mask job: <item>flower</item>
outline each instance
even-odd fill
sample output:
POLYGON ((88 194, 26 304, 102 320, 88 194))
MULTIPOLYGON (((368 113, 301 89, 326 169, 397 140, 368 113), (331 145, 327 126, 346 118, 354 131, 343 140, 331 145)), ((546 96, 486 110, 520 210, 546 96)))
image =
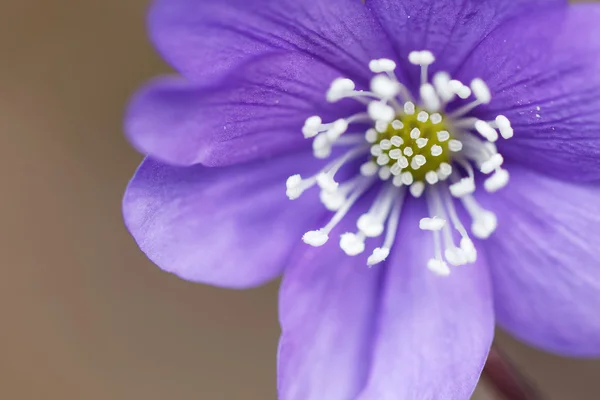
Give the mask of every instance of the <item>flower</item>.
POLYGON ((523 341, 548 351, 571 356, 600 355, 600 41, 600 6, 592 4, 570 5, 560 0, 322 0, 158 0, 150 11, 150 31, 159 51, 183 76, 152 81, 134 97, 127 116, 126 131, 132 144, 147 156, 128 187, 123 204, 126 225, 146 255, 163 269, 188 280, 232 288, 256 286, 284 273, 280 299, 281 338, 278 361, 279 397, 284 400, 467 399, 473 391, 490 347, 496 323, 523 341))

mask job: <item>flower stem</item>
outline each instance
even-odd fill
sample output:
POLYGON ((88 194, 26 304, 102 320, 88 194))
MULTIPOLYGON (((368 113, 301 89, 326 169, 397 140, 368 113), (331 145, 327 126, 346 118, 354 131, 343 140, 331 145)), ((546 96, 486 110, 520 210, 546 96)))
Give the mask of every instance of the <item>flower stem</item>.
POLYGON ((512 363, 508 361, 507 356, 494 345, 491 349, 482 376, 496 391, 504 400, 543 400, 543 396, 539 392, 528 379, 524 377, 512 363))

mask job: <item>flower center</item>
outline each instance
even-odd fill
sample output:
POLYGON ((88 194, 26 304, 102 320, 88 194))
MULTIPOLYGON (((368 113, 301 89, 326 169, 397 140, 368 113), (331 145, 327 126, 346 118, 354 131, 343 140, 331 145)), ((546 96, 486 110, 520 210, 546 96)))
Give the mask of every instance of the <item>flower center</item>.
POLYGON ((493 121, 483 121, 468 115, 475 107, 491 102, 491 93, 482 79, 474 79, 469 87, 443 71, 433 75, 432 84, 428 80, 428 67, 436 58, 428 51, 416 51, 409 54, 409 62, 421 67, 421 83, 417 100, 393 74, 397 64, 388 59, 373 60, 368 66, 376 75, 372 78, 369 91, 355 89, 355 83, 345 78, 335 79, 327 93, 328 102, 351 98, 365 105, 366 111, 326 124, 317 116, 308 117, 302 130, 305 138, 313 138, 313 153, 316 158, 329 158, 334 147, 346 148, 345 152, 308 179, 295 174, 286 181, 287 196, 293 200, 315 185, 320 188, 320 200, 326 208, 335 213, 325 227, 305 233, 302 241, 313 246, 323 246, 329 239, 329 234, 361 197, 373 189, 378 192, 370 208, 357 219, 357 232, 346 232, 340 236, 340 246, 350 257, 364 253, 366 239, 383 237, 383 243, 366 259, 369 266, 382 262, 387 258, 394 243, 399 219, 406 194, 419 198, 425 195, 430 215, 421 219, 419 228, 433 233, 433 255, 426 267, 441 275, 450 274, 450 267, 475 262, 477 255, 472 240, 457 215, 454 198, 458 198, 472 219, 471 233, 480 240, 489 237, 497 226, 496 216, 481 207, 472 195, 475 191, 475 168, 489 176, 484 182, 484 190, 494 192, 508 184, 509 174, 502 168, 503 160, 494 143, 501 137, 508 139, 514 135, 507 117, 499 116, 493 121), (342 182, 336 182, 336 174, 345 166, 351 166, 355 160, 363 160, 354 176, 342 182), (364 132, 352 131, 354 123, 367 123, 372 126, 364 132), (443 113, 446 106, 456 100, 464 103, 450 113, 443 113), (456 245, 455 236, 461 237, 456 245))

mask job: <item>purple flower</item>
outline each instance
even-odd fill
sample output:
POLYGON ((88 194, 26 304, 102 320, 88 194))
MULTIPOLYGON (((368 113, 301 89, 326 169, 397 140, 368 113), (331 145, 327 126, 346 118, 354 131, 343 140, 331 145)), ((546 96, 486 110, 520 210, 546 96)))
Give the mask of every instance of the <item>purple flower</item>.
POLYGON ((153 81, 136 95, 127 114, 126 131, 133 145, 147 156, 128 187, 124 200, 125 222, 144 253, 162 268, 188 280, 233 288, 257 286, 283 273, 280 301, 279 397, 284 400, 325 400, 468 399, 475 386, 491 344, 495 323, 527 343, 566 356, 599 356, 600 346, 600 5, 567 5, 564 0, 165 0, 158 0, 150 13, 151 36, 162 54, 183 76, 153 81))

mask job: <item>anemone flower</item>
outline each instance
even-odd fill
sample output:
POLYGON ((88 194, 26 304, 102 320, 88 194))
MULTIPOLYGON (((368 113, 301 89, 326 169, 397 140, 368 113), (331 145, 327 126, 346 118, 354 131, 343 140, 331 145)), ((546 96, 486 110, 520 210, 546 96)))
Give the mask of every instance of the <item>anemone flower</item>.
POLYGON ((496 324, 531 345, 562 355, 590 357, 600 352, 600 4, 570 5, 561 0, 224 0, 158 0, 151 9, 149 20, 152 41, 180 75, 151 81, 133 99, 126 118, 126 132, 133 145, 146 156, 124 196, 124 221, 143 252, 161 268, 191 281, 231 288, 254 287, 283 274, 280 296, 281 339, 278 356, 278 393, 282 400, 337 400, 468 399, 475 387, 489 351, 496 324))

